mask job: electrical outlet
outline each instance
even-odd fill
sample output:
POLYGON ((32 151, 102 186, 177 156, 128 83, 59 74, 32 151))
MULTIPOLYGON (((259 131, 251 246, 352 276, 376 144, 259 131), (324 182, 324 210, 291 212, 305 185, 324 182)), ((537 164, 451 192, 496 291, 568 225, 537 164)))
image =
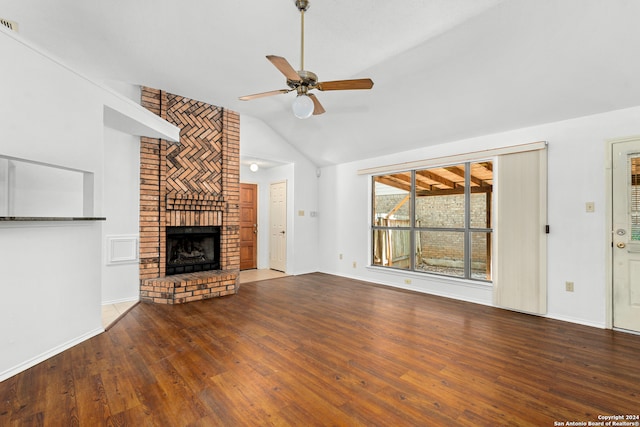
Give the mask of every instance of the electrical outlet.
POLYGON ((586 202, 585 205, 585 210, 587 213, 591 213, 595 212, 595 203, 593 202, 586 202))
POLYGON ((565 281, 565 288, 567 292, 574 292, 574 282, 567 281, 566 283, 565 281))
POLYGON ((412 283, 411 279, 404 279, 404 283, 406 284, 410 284, 412 283))
POLYGON ((354 260, 352 264, 353 268, 356 268, 357 266, 356 260, 355 262, 354 260))

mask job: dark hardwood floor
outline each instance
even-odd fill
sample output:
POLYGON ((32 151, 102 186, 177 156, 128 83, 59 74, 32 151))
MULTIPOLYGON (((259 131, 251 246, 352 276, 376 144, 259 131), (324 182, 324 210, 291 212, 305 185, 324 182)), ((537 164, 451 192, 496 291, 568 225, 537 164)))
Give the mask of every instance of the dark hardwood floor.
POLYGON ((91 426, 310 426, 314 425, 365 426, 548 426, 567 421, 597 422, 599 415, 636 415, 640 413, 640 336, 577 325, 483 306, 373 285, 318 273, 243 284, 238 295, 177 306, 139 304, 107 331, 0 384, 0 425, 91 426))

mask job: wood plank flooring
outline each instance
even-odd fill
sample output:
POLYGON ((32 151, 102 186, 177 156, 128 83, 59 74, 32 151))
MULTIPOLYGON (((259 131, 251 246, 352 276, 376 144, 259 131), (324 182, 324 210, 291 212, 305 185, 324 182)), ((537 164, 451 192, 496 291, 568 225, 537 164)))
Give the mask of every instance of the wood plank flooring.
POLYGON ((388 288, 328 275, 317 273, 243 284, 238 295, 175 306, 139 304, 107 331, 0 384, 0 426, 314 426, 332 425, 343 426, 548 426, 567 421, 597 422, 599 415, 640 414, 640 336, 587 327, 463 302, 388 288))

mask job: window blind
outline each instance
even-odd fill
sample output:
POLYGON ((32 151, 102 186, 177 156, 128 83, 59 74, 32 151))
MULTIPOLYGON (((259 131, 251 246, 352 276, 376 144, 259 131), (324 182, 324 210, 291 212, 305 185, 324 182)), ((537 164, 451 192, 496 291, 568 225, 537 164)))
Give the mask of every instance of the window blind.
POLYGON ((536 314, 547 314, 547 289, 546 268, 547 250, 546 246, 547 206, 547 154, 546 149, 497 156, 496 190, 496 226, 495 239, 496 263, 493 294, 495 306, 536 314))

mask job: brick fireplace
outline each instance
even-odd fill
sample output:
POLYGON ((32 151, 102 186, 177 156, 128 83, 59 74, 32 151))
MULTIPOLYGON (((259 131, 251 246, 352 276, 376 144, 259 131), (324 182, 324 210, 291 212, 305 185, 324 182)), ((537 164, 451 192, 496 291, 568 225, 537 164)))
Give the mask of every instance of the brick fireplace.
MULTIPOLYGON (((171 143, 164 140, 141 137, 140 221, 140 297, 142 301, 169 304, 177 304, 238 293, 239 284, 239 114, 222 108, 155 89, 142 87, 142 105, 148 109, 181 129, 179 143, 171 143), (183 250, 182 259, 193 258, 201 271, 167 268, 167 228, 201 235, 206 230, 215 229, 218 235, 215 239, 217 252, 215 264, 206 264, 205 259, 210 250, 193 246, 183 250)), ((175 243, 170 243, 169 252, 175 243)))

